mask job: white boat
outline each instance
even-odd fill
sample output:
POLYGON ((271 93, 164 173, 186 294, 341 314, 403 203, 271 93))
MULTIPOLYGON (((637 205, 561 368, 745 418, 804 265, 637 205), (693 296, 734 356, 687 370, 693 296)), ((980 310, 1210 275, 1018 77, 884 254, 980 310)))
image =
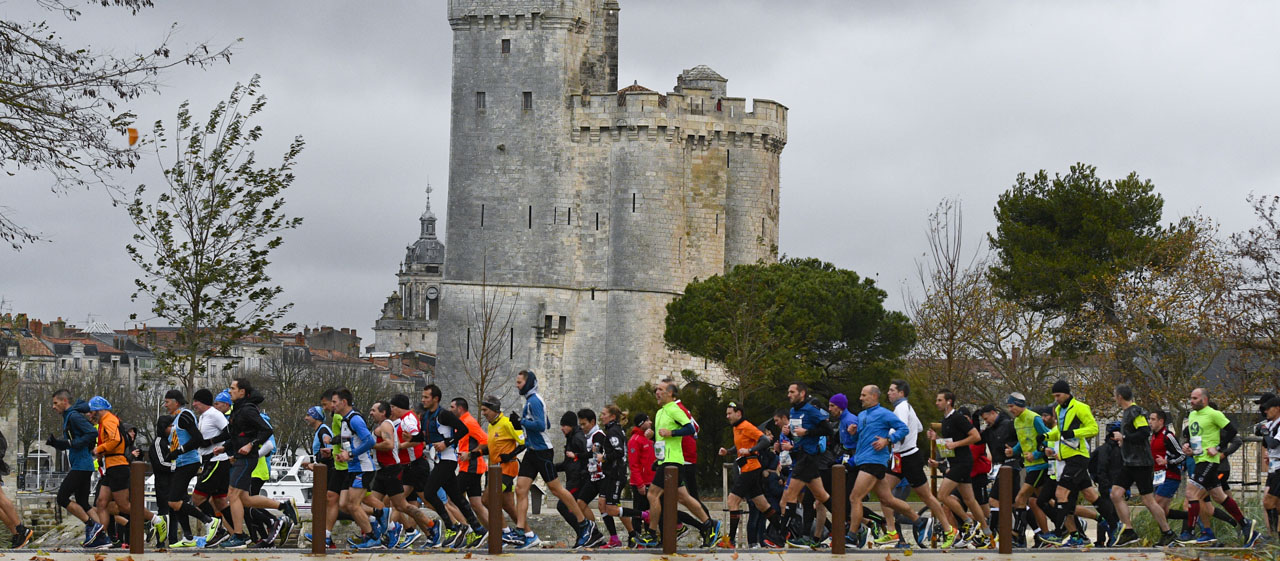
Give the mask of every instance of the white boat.
MULTIPOLYGON (((301 467, 310 460, 310 455, 299 455, 291 465, 287 459, 279 455, 273 455, 270 466, 271 479, 263 485, 261 494, 278 501, 285 501, 292 497, 299 508, 310 508, 312 485, 312 472, 301 467)), ((154 474, 146 478, 146 492, 149 507, 154 508, 154 474)), ((194 479, 187 489, 189 493, 194 491, 194 479)))

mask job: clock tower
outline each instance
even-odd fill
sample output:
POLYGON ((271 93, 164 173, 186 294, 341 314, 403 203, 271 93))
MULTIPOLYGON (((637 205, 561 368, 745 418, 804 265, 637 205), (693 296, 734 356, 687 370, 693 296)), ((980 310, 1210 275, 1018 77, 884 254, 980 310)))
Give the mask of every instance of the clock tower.
POLYGON ((398 290, 389 296, 374 327, 376 352, 403 352, 414 351, 436 355, 440 291, 445 255, 445 247, 436 234, 437 218, 431 209, 430 196, 432 189, 428 184, 426 209, 420 218, 420 237, 406 248, 406 256, 398 272, 398 290))

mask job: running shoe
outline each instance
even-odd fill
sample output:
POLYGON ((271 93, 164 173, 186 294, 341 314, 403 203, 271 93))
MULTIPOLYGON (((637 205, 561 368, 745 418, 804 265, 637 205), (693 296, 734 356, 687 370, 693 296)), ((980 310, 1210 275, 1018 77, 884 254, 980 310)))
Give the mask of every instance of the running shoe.
POLYGON ((531 535, 525 533, 523 543, 516 549, 532 549, 540 547, 542 543, 536 533, 531 535))
POLYGON ((109 549, 115 545, 110 538, 104 533, 99 533, 92 541, 84 545, 88 549, 109 549))
POLYGON ((210 523, 206 525, 205 537, 206 543, 213 542, 218 535, 218 531, 222 528, 222 519, 218 517, 213 517, 210 523))
POLYGON ((221 526, 215 533, 212 540, 206 540, 205 547, 218 547, 231 537, 230 533, 226 530, 225 526, 221 526))
POLYGON ((1157 542, 1157 547, 1167 547, 1176 544, 1177 540, 1177 536, 1171 531, 1165 531, 1157 542))
POLYGON ((295 498, 289 498, 288 500, 283 502, 280 511, 292 521, 293 525, 297 525, 299 522, 299 518, 295 498))
POLYGON ((922 548, 926 548, 930 547, 931 540, 934 530, 934 525, 931 518, 921 517, 911 524, 917 545, 922 548))
POLYGON ((889 531, 873 539, 873 547, 878 548, 890 548, 900 540, 900 536, 898 532, 894 531, 889 531))
POLYGON ((807 535, 791 536, 785 541, 788 548, 803 548, 812 549, 816 547, 817 542, 807 535))
POLYGON ((174 542, 169 545, 170 548, 194 548, 198 546, 198 542, 192 538, 184 538, 175 542, 174 542))
POLYGON ((155 537, 158 543, 162 543, 167 544, 168 540, 168 515, 155 517, 149 525, 148 534, 148 539, 155 537))
POLYGON ((624 547, 621 541, 618 536, 614 535, 610 536, 607 542, 599 546, 600 549, 620 549, 624 547))
POLYGON ((703 548, 710 548, 715 546, 722 536, 722 532, 721 523, 717 520, 709 519, 707 524, 703 528, 701 532, 703 548))
POLYGON ((1239 531, 1243 541, 1242 546, 1246 548, 1252 548, 1262 534, 1256 530, 1256 522, 1246 517, 1239 526, 1239 531))
POLYGON ((481 527, 478 529, 474 529, 467 534, 466 548, 473 548, 478 547, 485 543, 485 540, 488 535, 487 529, 481 527))
POLYGON ((399 547, 403 530, 403 525, 399 523, 392 523, 383 537, 384 545, 389 549, 399 547))
POLYGON ((382 549, 385 547, 379 538, 375 537, 371 532, 371 534, 364 536, 362 540, 357 543, 353 546, 356 549, 382 549))
POLYGON ((441 533, 443 522, 436 522, 424 532, 425 537, 424 548, 431 548, 438 547, 441 543, 441 533))
POLYGON ((402 534, 399 541, 395 547, 402 549, 411 547, 418 541, 424 537, 423 532, 416 528, 413 529, 402 534))
POLYGON ((1067 538, 1054 532, 1037 532, 1036 536, 1039 541, 1051 547, 1063 547, 1067 542, 1067 538))
POLYGON ((20 549, 26 546, 34 538, 34 531, 24 526, 18 526, 18 533, 15 533, 11 541, 11 549, 20 549))
MULTIPOLYGON (((950 531, 946 532, 938 545, 939 549, 951 549, 959 538, 959 532, 953 527, 950 531)), ((923 543, 921 547, 927 547, 923 543)))
POLYGON ((219 547, 225 549, 244 549, 248 547, 248 542, 244 539, 238 536, 232 536, 221 543, 219 547))
POLYGON ((1141 545, 1141 537, 1133 529, 1126 527, 1122 523, 1120 527, 1123 528, 1112 541, 1111 547, 1124 547, 1137 544, 1137 545, 1141 545))
POLYGON ((1082 532, 1075 532, 1070 536, 1065 545, 1070 548, 1081 548, 1093 545, 1092 541, 1088 539, 1086 535, 1082 532))
POLYGON ((1217 543, 1217 539, 1213 531, 1208 528, 1202 530, 1200 536, 1195 541, 1196 545, 1201 546, 1208 546, 1217 543))

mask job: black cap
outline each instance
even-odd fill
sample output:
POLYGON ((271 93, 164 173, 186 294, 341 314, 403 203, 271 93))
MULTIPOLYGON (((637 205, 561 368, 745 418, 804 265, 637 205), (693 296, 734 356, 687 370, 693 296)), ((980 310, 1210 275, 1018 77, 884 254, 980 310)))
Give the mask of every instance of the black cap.
POLYGON ((1267 404, 1268 402, 1277 397, 1276 394, 1270 392, 1266 392, 1261 394, 1258 398, 1253 401, 1254 404, 1263 405, 1267 404))
POLYGON ((576 414, 571 411, 566 411, 562 416, 560 420, 560 426, 576 427, 578 419, 576 414))
POLYGON ((994 412, 999 412, 999 410, 993 405, 988 404, 981 407, 978 412, 980 414, 984 414, 994 412))
POLYGON ((1059 393, 1070 394, 1070 387, 1067 381, 1060 379, 1053 384, 1051 392, 1055 394, 1059 393))
POLYGON ((649 420, 648 414, 642 412, 637 414, 633 418, 633 426, 637 427, 642 425, 649 420))
POLYGON ((193 400, 211 407, 213 405, 214 397, 211 391, 207 388, 203 388, 198 390, 194 393, 193 400))
POLYGON ((166 392, 164 398, 167 399, 172 399, 176 401, 181 405, 186 405, 186 401, 185 397, 181 391, 177 389, 171 389, 166 392))
POLYGON ((395 394, 390 400, 390 406, 405 410, 409 410, 411 406, 408 396, 401 394, 395 394))
POLYGON ((1264 411, 1273 407, 1280 407, 1280 397, 1273 396, 1267 401, 1260 406, 1260 410, 1264 411))

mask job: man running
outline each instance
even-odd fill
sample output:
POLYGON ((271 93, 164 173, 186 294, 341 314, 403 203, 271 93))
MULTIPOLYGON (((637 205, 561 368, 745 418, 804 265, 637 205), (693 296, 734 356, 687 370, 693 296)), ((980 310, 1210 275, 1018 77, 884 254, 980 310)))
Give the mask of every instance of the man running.
MULTIPOLYGON (((409 396, 402 394, 396 394, 389 401, 394 428, 398 431, 399 447, 399 462, 404 466, 400 479, 404 496, 404 504, 411 510, 401 512, 408 514, 415 528, 403 534, 398 544, 392 544, 398 548, 407 548, 419 539, 429 534, 429 541, 438 543, 439 526, 414 504, 409 502, 410 497, 417 501, 415 496, 425 485, 430 473, 424 455, 424 448, 420 436, 420 425, 418 417, 412 413, 409 396)), ((447 517, 448 513, 439 513, 443 517, 447 517)))
POLYGON ((1089 474, 1090 452, 1087 440, 1099 434, 1099 428, 1090 407, 1072 396, 1068 382, 1059 379, 1051 388, 1056 405, 1053 410, 1056 418, 1056 424, 1045 437, 1054 447, 1047 452, 1051 459, 1062 462, 1054 497, 1057 505, 1046 513, 1058 529, 1057 535, 1046 535, 1046 540, 1061 546, 1066 540, 1065 530, 1067 519, 1075 515, 1078 497, 1082 496, 1095 507, 1100 518, 1098 524, 1106 524, 1108 534, 1118 527, 1119 520, 1114 507, 1109 497, 1103 497, 1094 486, 1089 474))
POLYGON ((620 548, 622 544, 616 531, 615 517, 621 517, 629 535, 635 534, 632 519, 641 513, 628 508, 621 508, 621 494, 626 485, 626 435, 618 422, 622 412, 615 404, 609 404, 600 412, 598 423, 592 410, 584 408, 578 412, 580 428, 586 433, 589 453, 586 482, 576 495, 581 510, 586 514, 590 512, 590 502, 598 497, 598 506, 609 534, 609 540, 606 544, 594 534, 589 547, 600 547, 604 549, 620 548))
MULTIPOLYGON (((986 426, 981 432, 983 441, 987 448, 993 466, 1010 466, 1012 480, 1011 489, 1018 489, 1020 485, 1021 458, 1010 453, 1012 446, 1017 444, 1017 436, 1014 424, 1007 415, 992 405, 985 405, 979 411, 979 416, 986 426)), ((990 509, 988 524, 993 530, 993 537, 998 539, 1000 527, 999 513, 1002 508, 1013 508, 1013 499, 1000 496, 998 483, 990 490, 990 509)), ((990 541, 990 548, 998 547, 997 539, 990 541)))
POLYGON ((731 401, 726 408, 726 417, 733 430, 733 450, 719 449, 719 456, 734 455, 739 473, 725 503, 730 517, 729 541, 732 547, 737 547, 737 532, 743 512, 741 506, 744 500, 751 501, 760 512, 776 526, 780 526, 782 520, 777 510, 773 509, 764 495, 763 470, 758 458, 759 453, 769 448, 773 442, 754 425, 746 420, 741 407, 731 401))
MULTIPOLYGON (((933 525, 938 525, 942 531, 939 546, 944 549, 951 547, 959 534, 950 523, 944 507, 932 491, 925 469, 930 455, 918 448, 918 438, 924 427, 908 400, 910 387, 906 380, 897 379, 891 381, 886 395, 893 406, 893 413, 908 427, 909 432, 902 441, 893 445, 891 467, 885 475, 886 484, 893 490, 904 478, 922 502, 930 509, 933 525)), ((921 547, 928 547, 932 540, 934 528, 928 523, 921 523, 919 528, 914 528, 916 543, 921 547)), ((882 504, 882 510, 886 519, 896 519, 893 509, 882 504)), ((901 536, 900 529, 895 529, 894 533, 901 536)))
MULTIPOLYGON (((438 498, 438 491, 443 489, 450 502, 461 511, 469 528, 464 530, 460 528, 452 542, 443 545, 456 549, 474 546, 482 542, 488 532, 463 494, 456 475, 458 460, 457 444, 460 440, 468 436, 469 428, 450 411, 441 406, 442 392, 434 383, 423 387, 421 401, 424 410, 423 419, 424 428, 422 432, 426 444, 434 448, 437 454, 437 461, 430 473, 425 491, 428 502, 441 503, 438 498)), ((443 511, 443 504, 439 504, 438 511, 443 511)))
MULTIPOLYGON (((198 519, 206 528, 206 542, 213 539, 221 523, 196 507, 188 499, 187 489, 192 479, 196 477, 201 466, 200 449, 206 445, 195 412, 187 407, 186 399, 180 390, 172 389, 165 393, 163 407, 173 419, 163 456, 164 460, 173 464, 167 500, 169 510, 176 515, 198 519)), ((184 535, 181 540, 174 540, 176 528, 171 524, 168 535, 161 537, 163 543, 168 543, 175 548, 197 547, 197 543, 191 535, 184 535)))
MULTIPOLYGON (((327 411, 320 406, 312 406, 307 410, 305 421, 313 434, 311 446, 311 462, 304 463, 303 468, 314 472, 316 466, 321 465, 325 467, 329 478, 335 477, 332 455, 323 454, 322 451, 327 450, 334 439, 331 427, 325 423, 328 416, 327 411)), ((339 494, 327 489, 327 498, 330 504, 336 504, 339 500, 339 494)), ((334 548, 333 540, 326 535, 326 548, 334 548)), ((306 539, 313 539, 308 533, 306 539)))
POLYGON ((363 505, 366 490, 372 487, 375 471, 375 464, 371 453, 375 441, 364 418, 352 405, 353 397, 349 388, 338 388, 333 397, 333 411, 342 419, 338 433, 342 449, 336 453, 335 461, 347 463, 346 488, 340 492, 341 509, 347 513, 357 525, 359 535, 349 540, 349 545, 356 548, 381 548, 380 536, 376 535, 363 505))
MULTIPOLYGON (((483 499, 484 476, 487 472, 488 464, 484 454, 479 452, 479 448, 487 444, 488 440, 487 432, 483 429, 469 410, 469 404, 466 399, 459 397, 450 401, 450 410, 467 429, 466 436, 458 440, 457 451, 459 457, 458 466, 458 485, 468 499, 473 511, 482 522, 487 522, 489 514, 483 499)), ((479 541, 471 546, 479 546, 479 541)))
MULTIPOLYGON (((379 467, 370 493, 377 502, 388 500, 394 509, 403 514, 412 517, 424 528, 430 525, 424 514, 405 500, 405 488, 402 482, 403 471, 408 462, 408 455, 401 446, 402 433, 391 419, 392 409, 391 404, 383 400, 374 403, 370 410, 370 419, 374 422, 375 454, 379 467)), ((394 526, 386 531, 385 547, 392 548, 399 544, 400 530, 394 526)))
MULTIPOLYGON (((982 440, 980 434, 969 418, 955 409, 955 394, 948 389, 944 389, 936 394, 935 403, 944 416, 941 425, 941 441, 937 443, 940 458, 948 458, 944 479, 938 484, 938 495, 949 508, 960 526, 960 538, 953 544, 961 549, 976 539, 979 531, 989 537, 990 531, 986 519, 981 516, 982 511, 972 486, 973 457, 970 446, 982 440), (952 495, 958 490, 964 505, 952 495)), ((932 430, 927 433, 931 441, 938 441, 939 435, 932 430)), ((930 465, 938 465, 937 460, 930 460, 930 465)))
POLYGON ((192 410, 199 415, 198 426, 204 444, 197 451, 201 459, 202 468, 190 501, 205 514, 217 520, 211 523, 210 527, 216 524, 211 537, 206 536, 203 547, 215 547, 232 536, 228 530, 230 513, 228 498, 231 466, 228 455, 219 449, 215 439, 222 437, 228 424, 226 412, 230 410, 231 400, 229 392, 223 391, 215 397, 211 390, 202 388, 193 395, 192 410))
POLYGON ((1263 500, 1263 507, 1268 517, 1268 530, 1272 532, 1280 532, 1280 399, 1274 396, 1259 406, 1267 419, 1256 426, 1255 435, 1262 438, 1268 463, 1266 485, 1267 490, 1263 500))
POLYGON ((794 382, 788 386, 787 394, 791 404, 789 412, 789 430, 795 445, 791 451, 792 463, 791 478, 782 497, 784 507, 783 524, 790 534, 786 544, 796 547, 815 547, 820 541, 814 536, 807 535, 808 528, 799 528, 797 520, 798 502, 803 491, 807 488, 812 494, 816 504, 823 504, 830 512, 830 497, 823 485, 819 472, 819 457, 822 452, 822 438, 831 436, 826 412, 809 403, 807 385, 801 382, 794 382))
MULTIPOLYGON (((519 472, 519 463, 516 458, 525 448, 509 418, 502 414, 502 402, 498 396, 489 395, 481 402, 481 413, 489 423, 487 444, 481 446, 479 452, 488 454, 490 466, 496 464, 501 466, 502 474, 500 483, 503 497, 503 509, 508 515, 513 525, 518 524, 516 511, 514 489, 515 479, 519 472)), ((515 545, 523 544, 523 532, 513 527, 504 529, 502 535, 504 543, 515 545)))
MULTIPOLYGON (((91 420, 98 425, 98 444, 94 449, 94 455, 102 458, 101 463, 105 469, 99 480, 97 503, 89 515, 98 523, 93 527, 96 531, 85 546, 93 549, 111 546, 111 539, 103 531, 112 516, 108 508, 113 501, 122 515, 131 512, 129 481, 129 461, 119 419, 111 412, 111 404, 102 396, 94 396, 89 402, 91 420)), ((149 520, 149 529, 161 535, 167 534, 167 520, 151 512, 143 505, 143 521, 131 521, 138 524, 149 520)))
MULTIPOLYGON (((684 461, 682 446, 683 436, 693 434, 694 428, 689 418, 675 401, 679 389, 674 383, 664 382, 655 387, 655 395, 660 407, 655 416, 655 423, 658 439, 655 445, 656 462, 654 480, 647 491, 650 508, 649 531, 644 533, 637 542, 641 547, 654 547, 658 545, 658 532, 662 518, 662 497, 666 467, 671 466, 677 467, 677 474, 684 461)), ((714 546, 721 534, 719 522, 711 518, 689 495, 682 476, 678 476, 678 491, 680 502, 684 503, 701 525, 702 544, 704 548, 714 546)))
MULTIPOLYGON (((1212 529, 1213 506, 1210 498, 1221 504, 1235 521, 1246 547, 1251 547, 1259 536, 1253 521, 1244 517, 1237 504, 1222 488, 1218 473, 1224 456, 1219 448, 1220 442, 1230 442, 1239 432, 1224 414, 1208 405, 1209 398, 1204 388, 1197 388, 1191 392, 1190 403, 1192 410, 1188 417, 1188 439, 1183 445, 1183 453, 1194 456, 1195 468, 1186 491, 1188 522, 1199 519, 1203 529, 1194 544, 1201 546, 1212 545, 1218 541, 1212 529)), ((1179 539, 1184 544, 1189 542, 1179 539)))
POLYGON ((885 477, 892 454, 892 444, 903 442, 911 432, 909 427, 892 412, 880 405, 881 390, 877 385, 865 385, 860 392, 860 402, 863 408, 857 416, 857 422, 845 430, 852 430, 857 439, 853 461, 857 473, 849 499, 851 503, 849 530, 855 535, 855 547, 863 547, 868 541, 869 533, 861 529, 863 518, 863 498, 874 489, 881 503, 886 504, 891 510, 908 516, 912 521, 918 536, 924 534, 919 516, 903 501, 893 496, 885 477))
POLYGON ((1020 488, 1015 497, 1013 504, 1014 525, 1012 538, 1014 547, 1021 548, 1026 546, 1026 532, 1029 514, 1035 518, 1037 528, 1047 527, 1047 518, 1036 501, 1032 500, 1048 478, 1048 464, 1043 451, 1045 444, 1044 436, 1050 431, 1040 415, 1028 408, 1026 396, 1018 391, 1009 395, 1006 400, 1006 407, 1012 418, 1017 442, 1006 450, 1006 456, 1020 459, 1024 475, 1020 488))
POLYGON ((1114 532, 1111 547, 1119 547, 1140 543, 1141 539, 1133 528, 1129 507, 1125 496, 1130 486, 1136 485, 1142 502, 1163 533, 1156 544, 1161 547, 1167 546, 1176 541, 1176 535, 1171 531, 1163 509, 1157 502, 1154 493, 1154 459, 1151 449, 1151 430, 1145 410, 1133 403, 1133 392, 1129 385, 1117 385, 1114 391, 1114 400, 1122 411, 1121 428, 1118 439, 1124 464, 1110 490, 1110 496, 1120 520, 1120 524, 1114 532))
MULTIPOLYGON (((76 401, 68 389, 59 389, 52 394, 52 408, 63 416, 61 437, 52 434, 46 444, 57 450, 67 450, 70 469, 60 484, 57 495, 57 504, 85 524, 86 544, 95 524, 88 516, 90 483, 94 467, 92 450, 96 442, 96 431, 86 415, 89 411, 88 403, 82 400, 76 401)), ((14 535, 14 549, 23 547, 35 532, 28 531, 14 535)))
POLYGON ((223 548, 238 549, 248 547, 249 543, 245 527, 245 508, 271 508, 281 511, 296 524, 297 512, 293 502, 279 502, 260 495, 251 495, 253 487, 252 474, 256 467, 260 448, 272 437, 273 429, 262 416, 259 406, 264 398, 255 392, 247 378, 235 378, 229 391, 233 401, 232 412, 227 428, 228 437, 224 443, 223 450, 231 451, 233 465, 231 470, 229 495, 232 518, 232 537, 222 544, 223 548))
POLYGON ((545 404, 537 391, 537 379, 534 371, 524 370, 516 375, 516 386, 519 394, 526 399, 519 421, 524 431, 527 450, 521 463, 516 482, 517 513, 519 518, 516 525, 524 531, 524 542, 517 549, 527 549, 541 545, 541 541, 528 524, 529 494, 534 478, 541 476, 550 491, 568 506, 578 523, 576 546, 586 542, 596 529, 594 524, 583 516, 573 497, 556 478, 554 451, 545 433, 551 426, 546 414, 545 404))

